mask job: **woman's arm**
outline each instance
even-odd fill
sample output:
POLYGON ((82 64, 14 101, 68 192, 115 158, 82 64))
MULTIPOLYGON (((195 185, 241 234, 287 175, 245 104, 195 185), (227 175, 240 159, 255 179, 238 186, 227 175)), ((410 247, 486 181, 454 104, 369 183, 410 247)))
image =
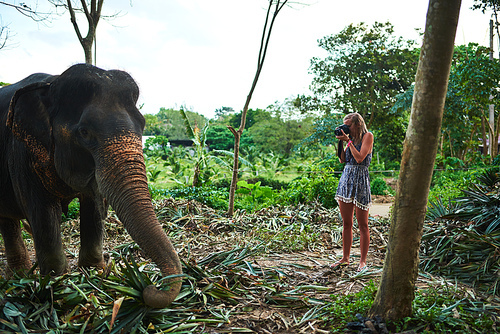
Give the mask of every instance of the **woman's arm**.
POLYGON ((373 148, 373 144, 374 138, 372 132, 368 132, 363 136, 362 141, 361 149, 362 150, 358 151, 355 146, 351 144, 347 147, 351 150, 351 153, 356 161, 357 163, 361 163, 369 153, 371 153, 373 148))
POLYGON ((339 140, 339 145, 338 143, 339 147, 340 153, 339 159, 341 163, 345 163, 346 162, 345 151, 343 146, 343 141, 339 140))

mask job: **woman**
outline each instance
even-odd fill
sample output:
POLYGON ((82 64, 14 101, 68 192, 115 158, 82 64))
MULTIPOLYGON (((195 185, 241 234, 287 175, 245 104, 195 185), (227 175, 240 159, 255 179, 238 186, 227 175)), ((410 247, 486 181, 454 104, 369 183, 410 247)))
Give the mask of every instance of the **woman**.
POLYGON ((366 261, 370 240, 370 235, 368 226, 369 208, 371 205, 371 198, 368 168, 371 161, 374 137, 372 133, 367 130, 365 123, 361 115, 357 113, 352 113, 344 116, 344 124, 349 127, 349 136, 342 129, 342 135, 335 137, 340 140, 341 149, 340 160, 346 164, 342 173, 335 198, 338 202, 343 222, 343 258, 332 265, 332 268, 337 268, 348 265, 352 243, 352 235, 353 217, 355 213, 360 233, 360 250, 361 254, 358 271, 361 271, 367 268, 366 261), (344 151, 343 147, 343 142, 348 142, 344 151))

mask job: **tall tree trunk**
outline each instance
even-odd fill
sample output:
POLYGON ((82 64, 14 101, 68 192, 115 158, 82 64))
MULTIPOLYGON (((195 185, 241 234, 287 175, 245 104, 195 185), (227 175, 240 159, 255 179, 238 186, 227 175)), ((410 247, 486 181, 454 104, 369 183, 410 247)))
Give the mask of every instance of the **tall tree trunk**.
POLYGON ((418 273, 419 258, 418 254, 422 233, 434 163, 436 155, 449 75, 461 0, 430 0, 427 14, 424 40, 420 55, 410 121, 405 140, 400 172, 385 261, 381 281, 373 306, 369 312, 370 316, 380 315, 387 320, 397 320, 411 315, 415 284, 418 273))

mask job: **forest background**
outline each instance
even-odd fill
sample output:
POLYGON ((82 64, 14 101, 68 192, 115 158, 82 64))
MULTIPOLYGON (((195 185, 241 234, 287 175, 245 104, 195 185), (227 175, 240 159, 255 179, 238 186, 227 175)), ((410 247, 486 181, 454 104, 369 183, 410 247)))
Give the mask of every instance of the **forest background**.
MULTIPOLYGON (((288 182, 306 171, 305 165, 316 160, 338 172, 343 168, 334 157, 336 141, 333 134, 334 128, 342 123, 343 116, 350 111, 360 112, 375 137, 372 172, 380 172, 373 177, 393 175, 399 170, 403 142, 409 118, 416 68, 420 51, 415 41, 395 36, 392 24, 388 22, 369 26, 365 24, 350 24, 337 34, 326 36, 319 40, 319 46, 326 51, 328 57, 311 59, 310 71, 314 76, 310 87, 312 92, 310 96, 300 95, 261 109, 249 109, 241 144, 243 172, 249 172, 248 177, 255 177, 264 172, 268 176, 288 182)), ((498 103, 497 87, 500 79, 500 65, 498 59, 491 57, 489 48, 472 43, 455 46, 436 165, 436 169, 480 167, 491 163, 496 155, 496 149, 487 155, 489 132, 488 109, 490 104, 498 103)), ((230 155, 234 139, 227 126, 239 127, 242 113, 223 106, 215 111, 215 118, 210 120, 183 107, 178 110, 162 108, 157 114, 145 114, 147 123, 144 135, 155 137, 148 140, 145 151, 147 157, 164 160, 167 169, 163 174, 157 169, 158 165, 151 167, 157 171, 151 175, 153 180, 180 172, 179 166, 175 167, 174 158, 176 151, 171 149, 171 141, 193 139, 189 127, 199 132, 203 140, 196 145, 202 146, 207 156, 219 157, 219 162, 230 155)), ((230 172, 218 173, 206 165, 205 181, 218 179, 230 172)), ((184 171, 184 183, 189 183, 185 176, 190 172, 184 171)), ((498 124, 498 112, 494 121, 498 124)))

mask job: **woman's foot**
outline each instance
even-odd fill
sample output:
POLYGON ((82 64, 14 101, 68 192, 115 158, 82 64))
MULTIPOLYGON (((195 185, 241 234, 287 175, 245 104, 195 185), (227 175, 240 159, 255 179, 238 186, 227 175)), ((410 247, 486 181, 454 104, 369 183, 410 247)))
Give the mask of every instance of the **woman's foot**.
POLYGON ((340 260, 330 265, 330 268, 334 270, 337 269, 341 268, 346 267, 349 265, 349 261, 340 260))
POLYGON ((365 263, 360 263, 358 267, 357 272, 361 272, 366 270, 369 269, 368 265, 365 263))

